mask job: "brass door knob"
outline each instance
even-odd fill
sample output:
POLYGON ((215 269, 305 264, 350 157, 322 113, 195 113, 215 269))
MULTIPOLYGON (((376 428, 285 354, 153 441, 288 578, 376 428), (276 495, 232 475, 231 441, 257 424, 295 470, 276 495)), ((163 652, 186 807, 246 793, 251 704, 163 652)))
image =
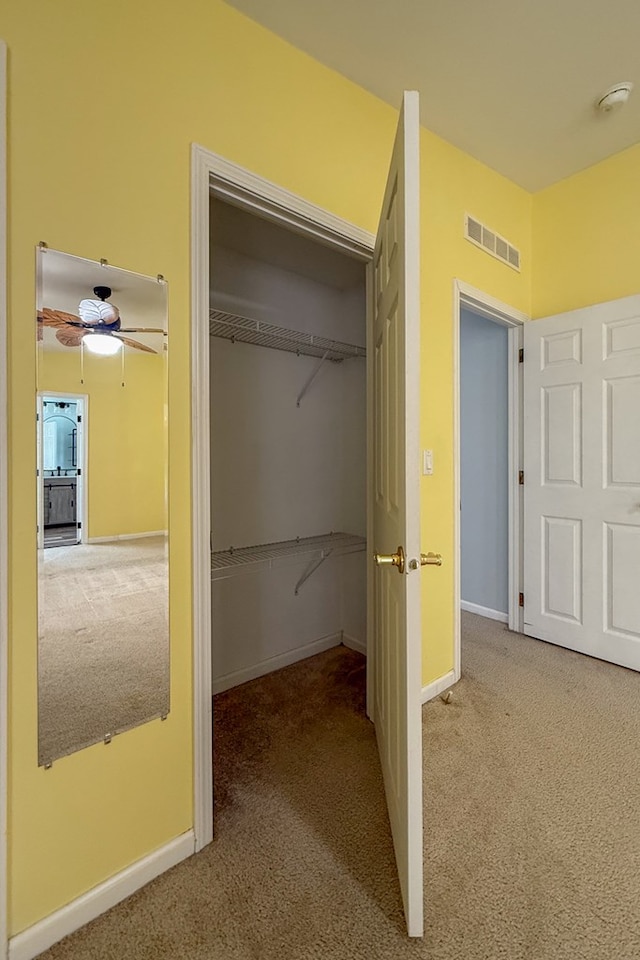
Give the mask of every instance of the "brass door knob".
POLYGON ((442 555, 432 552, 425 553, 420 553, 420 566, 431 565, 442 566, 442 555))
POLYGON ((386 554, 374 553, 374 560, 377 566, 386 565, 390 565, 395 566, 400 574, 403 574, 405 569, 405 554, 402 546, 398 546, 396 554, 386 554))

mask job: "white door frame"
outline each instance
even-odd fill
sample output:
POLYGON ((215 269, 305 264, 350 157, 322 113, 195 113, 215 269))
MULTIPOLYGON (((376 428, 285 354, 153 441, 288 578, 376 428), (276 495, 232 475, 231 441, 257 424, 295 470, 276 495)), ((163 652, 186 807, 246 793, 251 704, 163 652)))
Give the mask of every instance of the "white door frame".
POLYGON ((78 402, 78 415, 82 418, 80 422, 81 426, 77 431, 77 465, 81 472, 80 476, 76 478, 77 517, 81 525, 80 544, 88 541, 88 498, 87 493, 88 471, 88 432, 89 396, 85 394, 45 390, 38 390, 37 397, 38 434, 37 440, 38 514, 37 520, 38 532, 38 549, 44 548, 43 499, 44 478, 43 473, 43 433, 44 429, 43 402, 46 398, 70 399, 78 402))
POLYGON ((197 145, 192 145, 191 174, 191 280, 192 302, 191 320, 192 510, 191 522, 193 575, 192 587, 193 643, 193 789, 195 848, 197 852, 213 840, 212 701, 211 669, 210 476, 209 283, 209 204, 212 191, 218 197, 367 262, 374 256, 375 236, 234 163, 197 145))
POLYGON ((8 713, 9 623, 8 607, 9 597, 7 570, 9 559, 7 489, 9 478, 7 467, 9 448, 7 429, 8 392, 7 387, 7 189, 7 44, 0 39, 0 394, 0 960, 6 960, 8 939, 7 912, 8 885, 7 880, 7 809, 9 788, 7 758, 8 713))
POLYGON ((7 748, 8 728, 8 602, 8 496, 8 429, 7 352, 7 252, 6 229, 7 190, 6 145, 6 43, 0 39, 0 314, 0 960, 6 960, 8 938, 7 911, 8 902, 7 859, 8 753, 7 748))
POLYGON ((454 434, 454 622, 455 626, 454 649, 454 669, 456 682, 461 677, 461 616, 460 500, 461 494, 460 464, 460 309, 465 307, 477 314, 508 328, 508 460, 510 473, 508 511, 509 544, 508 549, 509 581, 509 597, 508 620, 509 630, 523 631, 523 610, 519 605, 519 595, 522 590, 523 574, 522 534, 523 528, 523 488, 518 482, 523 460, 522 437, 523 400, 522 381, 522 366, 519 362, 519 351, 522 347, 523 324, 530 319, 527 315, 460 280, 455 278, 453 298, 454 434))

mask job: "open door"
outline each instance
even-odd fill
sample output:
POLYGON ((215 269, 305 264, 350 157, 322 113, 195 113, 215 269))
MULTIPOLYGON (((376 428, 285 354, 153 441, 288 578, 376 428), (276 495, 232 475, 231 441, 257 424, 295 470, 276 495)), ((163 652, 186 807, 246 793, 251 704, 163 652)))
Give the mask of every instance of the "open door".
POLYGON ((640 668, 640 295, 530 322, 524 325, 525 499, 524 633, 638 671, 640 668))
POLYGON ((372 676, 369 713, 375 725, 399 878, 409 936, 423 935, 422 773, 419 464, 419 344, 420 302, 419 221, 419 104, 417 92, 405 92, 379 226, 372 269, 371 354, 373 469, 372 530, 377 568, 374 574, 372 676))

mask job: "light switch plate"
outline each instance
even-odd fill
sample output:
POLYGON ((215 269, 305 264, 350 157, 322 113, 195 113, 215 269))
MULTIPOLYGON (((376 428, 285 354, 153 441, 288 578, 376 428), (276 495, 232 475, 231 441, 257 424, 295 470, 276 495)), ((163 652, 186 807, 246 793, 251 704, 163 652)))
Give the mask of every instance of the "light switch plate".
POLYGON ((433 475, 433 451, 429 449, 426 450, 423 450, 423 458, 422 471, 423 475, 433 475))

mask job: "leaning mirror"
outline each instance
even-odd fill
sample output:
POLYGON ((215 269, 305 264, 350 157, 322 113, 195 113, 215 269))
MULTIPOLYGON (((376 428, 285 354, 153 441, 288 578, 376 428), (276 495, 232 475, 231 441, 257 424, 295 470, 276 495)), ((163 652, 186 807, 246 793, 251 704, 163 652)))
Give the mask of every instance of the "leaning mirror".
POLYGON ((167 468, 167 288, 162 278, 152 279, 41 247, 37 254, 37 336, 38 642, 38 761, 41 766, 149 720, 166 717, 169 707, 168 545, 167 468))

